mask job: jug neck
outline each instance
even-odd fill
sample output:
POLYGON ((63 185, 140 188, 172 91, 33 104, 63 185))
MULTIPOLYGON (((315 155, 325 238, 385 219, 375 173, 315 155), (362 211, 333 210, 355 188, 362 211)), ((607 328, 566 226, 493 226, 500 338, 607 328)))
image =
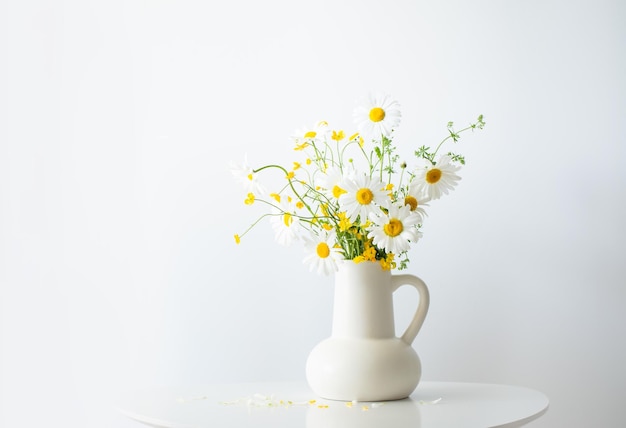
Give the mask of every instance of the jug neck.
POLYGON ((369 339, 395 338, 395 332, 391 278, 391 273, 382 269, 378 263, 370 262, 355 263, 351 261, 342 261, 335 276, 335 284, 332 335, 334 337, 369 339))

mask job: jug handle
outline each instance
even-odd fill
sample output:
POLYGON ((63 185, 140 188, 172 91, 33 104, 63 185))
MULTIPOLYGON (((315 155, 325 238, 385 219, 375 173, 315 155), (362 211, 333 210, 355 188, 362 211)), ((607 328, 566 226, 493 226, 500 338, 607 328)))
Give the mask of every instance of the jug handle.
POLYGON ((392 275, 391 280, 392 292, 395 292, 401 285, 411 285, 415 287, 419 294, 419 304, 411 322, 401 337, 402 340, 409 345, 411 345, 418 333, 424 321, 428 311, 429 305, 429 291, 424 281, 414 275, 406 274, 400 275, 392 275))

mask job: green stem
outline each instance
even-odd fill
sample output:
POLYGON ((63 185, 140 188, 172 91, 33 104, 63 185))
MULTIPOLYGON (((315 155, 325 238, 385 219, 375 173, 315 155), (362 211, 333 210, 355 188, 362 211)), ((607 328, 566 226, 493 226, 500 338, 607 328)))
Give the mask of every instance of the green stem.
MULTIPOLYGON (((315 214, 309 205, 305 202, 303 198, 295 188, 293 185, 293 182, 291 178, 288 178, 288 182, 290 187, 294 194, 305 206, 312 216, 315 216, 315 214)), ((284 172, 287 178, 289 176, 289 172, 283 167, 279 165, 271 164, 270 165, 266 165, 255 170, 253 170, 253 173, 257 173, 265 169, 272 168, 276 168, 284 172)))
POLYGON ((449 131, 450 135, 449 135, 441 141, 433 153, 432 152, 433 162, 435 156, 443 144, 454 136, 458 136, 462 133, 468 130, 476 128, 476 124, 472 124, 456 132, 449 131))

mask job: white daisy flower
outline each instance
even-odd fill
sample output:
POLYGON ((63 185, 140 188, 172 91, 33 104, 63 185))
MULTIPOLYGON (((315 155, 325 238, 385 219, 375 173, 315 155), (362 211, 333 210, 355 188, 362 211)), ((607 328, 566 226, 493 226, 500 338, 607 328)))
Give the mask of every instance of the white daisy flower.
POLYGON ((350 166, 345 168, 343 174, 339 167, 330 167, 322 174, 317 179, 317 183, 321 189, 323 189, 327 196, 332 199, 337 200, 346 191, 341 186, 343 181, 347 179, 353 179, 356 173, 353 167, 350 166))
POLYGON ((364 174, 355 176, 354 179, 345 179, 340 185, 346 192, 340 195, 339 202, 341 209, 346 212, 346 216, 354 223, 360 215, 361 223, 365 223, 370 213, 378 210, 378 206, 385 204, 389 198, 387 192, 384 190, 385 186, 380 180, 374 177, 370 178, 364 174))
POLYGON ((253 168, 247 164, 247 154, 242 164, 236 164, 233 162, 230 163, 230 171, 238 182, 244 186, 246 192, 259 195, 263 195, 266 193, 266 189, 257 179, 258 175, 253 172, 253 168))
POLYGON ((384 248, 387 253, 391 253, 398 254, 409 250, 411 243, 415 243, 422 235, 416 227, 422 223, 422 217, 417 213, 411 210, 410 205, 396 204, 388 204, 386 213, 382 210, 375 212, 370 215, 373 224, 369 229, 368 238, 373 239, 373 244, 380 248, 384 248))
POLYGON ((400 107, 399 103, 388 95, 371 95, 366 99, 364 99, 360 105, 356 108, 353 114, 354 119, 359 131, 364 137, 378 140, 383 135, 388 137, 395 128, 399 127, 401 116, 400 107))
POLYGON ((302 148, 308 143, 323 141, 328 130, 328 123, 324 121, 320 121, 314 127, 304 127, 297 130, 295 132, 292 136, 292 138, 296 144, 302 148))
POLYGON ((429 165, 418 170, 412 182, 415 186, 416 191, 424 193, 429 198, 434 200, 439 199, 442 195, 446 194, 456 186, 461 178, 456 173, 461 167, 452 164, 450 157, 443 155, 435 165, 429 165))
POLYGON ((409 206, 412 212, 416 212, 423 218, 427 216, 426 212, 423 207, 427 207, 430 200, 430 198, 421 191, 419 186, 415 183, 411 183, 409 187, 408 192, 404 199, 404 204, 409 206))
POLYGON ((281 203, 281 209, 274 209, 275 215, 271 217, 270 222, 275 233, 275 240, 281 245, 286 246, 290 246, 293 241, 299 239, 301 226, 299 219, 295 215, 295 211, 293 203, 281 203))
POLYGON ((337 262, 343 258, 343 254, 340 248, 335 247, 335 242, 336 236, 334 232, 326 232, 321 235, 312 234, 308 237, 304 237, 305 243, 305 249, 308 253, 302 261, 309 266, 310 271, 315 271, 320 274, 330 275, 338 270, 338 266, 337 262))

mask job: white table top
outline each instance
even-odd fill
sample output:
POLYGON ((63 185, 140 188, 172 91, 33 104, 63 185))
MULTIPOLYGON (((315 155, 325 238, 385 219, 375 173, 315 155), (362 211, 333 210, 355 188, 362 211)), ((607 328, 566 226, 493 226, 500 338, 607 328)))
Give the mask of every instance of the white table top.
POLYGON ((231 428, 258 427, 355 428, 417 428, 520 427, 546 413, 549 403, 548 398, 540 392, 522 387, 492 384, 437 382, 421 382, 415 391, 408 399, 378 403, 348 403, 321 399, 315 396, 304 382, 269 382, 216 385, 157 390, 134 391, 119 400, 119 410, 128 417, 151 426, 173 428, 224 426, 231 428))

